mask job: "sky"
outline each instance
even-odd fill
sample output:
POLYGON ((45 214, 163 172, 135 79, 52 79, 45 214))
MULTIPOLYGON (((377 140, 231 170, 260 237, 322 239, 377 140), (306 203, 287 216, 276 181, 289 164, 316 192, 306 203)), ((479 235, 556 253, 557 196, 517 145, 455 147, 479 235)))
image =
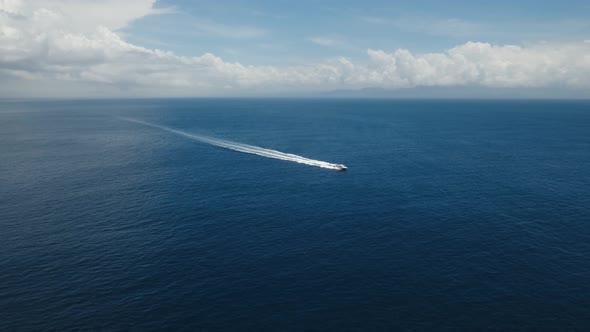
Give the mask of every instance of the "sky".
POLYGON ((216 96, 327 96, 334 91, 364 90, 402 91, 432 91, 438 89, 468 96, 476 91, 494 91, 494 96, 524 95, 590 98, 590 2, 573 0, 467 1, 304 0, 300 1, 272 0, 159 0, 0 0, 0 97, 183 97, 216 96))

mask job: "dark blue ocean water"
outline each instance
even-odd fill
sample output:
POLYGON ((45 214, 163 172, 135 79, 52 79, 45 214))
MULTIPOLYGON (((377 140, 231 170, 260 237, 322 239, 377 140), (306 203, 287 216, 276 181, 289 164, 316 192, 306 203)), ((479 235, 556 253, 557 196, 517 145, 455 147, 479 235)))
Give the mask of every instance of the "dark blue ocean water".
POLYGON ((255 331, 504 330, 557 331, 590 329, 590 101, 446 101, 205 99, 201 100, 7 101, 0 103, 0 330, 154 330, 255 331), (120 120, 121 115, 193 133, 213 136, 347 165, 349 172, 339 172, 225 150, 161 130, 120 120))

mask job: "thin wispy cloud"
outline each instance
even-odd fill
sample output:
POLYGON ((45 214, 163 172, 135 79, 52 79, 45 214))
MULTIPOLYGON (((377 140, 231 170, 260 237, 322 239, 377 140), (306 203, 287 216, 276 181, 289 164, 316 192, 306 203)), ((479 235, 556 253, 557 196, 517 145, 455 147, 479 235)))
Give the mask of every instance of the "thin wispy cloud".
POLYGON ((260 10, 256 9, 248 9, 247 12, 252 15, 259 17, 270 18, 278 20, 287 18, 287 15, 281 15, 260 10))
POLYGON ((459 18, 443 18, 423 16, 386 17, 370 16, 360 16, 358 20, 377 26, 386 26, 401 32, 417 33, 432 36, 436 36, 458 38, 498 38, 505 37, 529 39, 536 39, 541 38, 550 39, 554 37, 568 37, 583 36, 590 32, 590 22, 586 20, 570 19, 555 21, 545 21, 541 22, 535 21, 503 22, 502 24, 486 22, 476 22, 459 18))
POLYGON ((362 16, 361 15, 360 20, 373 24, 376 24, 385 25, 390 23, 388 19, 380 17, 370 16, 362 16))
POLYGON ((339 40, 331 38, 325 37, 311 37, 306 39, 308 40, 308 41, 314 44, 322 46, 336 46, 343 45, 343 42, 339 40))

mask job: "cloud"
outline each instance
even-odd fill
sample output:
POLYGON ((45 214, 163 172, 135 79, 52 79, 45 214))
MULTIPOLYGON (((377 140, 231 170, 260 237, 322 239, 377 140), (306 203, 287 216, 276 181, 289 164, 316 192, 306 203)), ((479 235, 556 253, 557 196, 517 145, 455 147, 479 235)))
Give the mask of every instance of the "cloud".
MULTIPOLYGON (((343 57, 320 62, 295 66, 250 66, 235 62, 227 62, 210 52, 199 56, 181 56, 168 51, 146 48, 126 42, 117 31, 142 17, 159 13, 151 0, 106 1, 78 0, 58 0, 34 1, 0 0, 0 78, 4 84, 23 82, 30 87, 40 84, 51 85, 53 92, 61 85, 65 96, 73 83, 79 87, 108 87, 129 93, 153 88, 172 94, 181 91, 185 95, 234 94, 253 92, 273 93, 368 87, 400 88, 426 86, 537 87, 563 87, 581 89, 590 88, 590 44, 584 41, 561 43, 541 43, 526 45, 496 45, 478 42, 468 42, 447 50, 435 53, 417 54, 405 49, 390 51, 368 49, 366 60, 355 62, 343 57)), ((316 39, 320 44, 331 45, 330 39, 316 39)))
POLYGON ((335 46, 343 44, 339 41, 334 39, 323 37, 310 37, 312 38, 308 38, 307 40, 317 45, 324 46, 335 46))
POLYGON ((382 84, 394 86, 459 86, 472 85, 492 87, 544 87, 556 85, 574 87, 590 87, 590 46, 582 43, 547 44, 543 43, 525 47, 512 45, 498 46, 485 43, 468 42, 441 53, 415 55, 406 50, 398 50, 392 53, 388 53, 378 50, 368 50, 369 57, 385 74, 377 78, 382 84))
POLYGON ((516 38, 528 40, 551 39, 558 39, 567 36, 571 38, 584 38, 590 28, 590 23, 586 20, 569 19, 565 20, 526 21, 510 22, 476 22, 459 18, 443 18, 428 16, 404 16, 389 18, 374 16, 360 16, 360 20, 367 23, 384 26, 405 32, 434 36, 441 36, 459 39, 487 38, 498 39, 512 39, 516 38))
POLYGON ((370 16, 363 16, 359 18, 362 19, 360 20, 367 22, 367 23, 383 25, 389 24, 390 22, 388 19, 380 17, 370 16))
POLYGON ((59 19, 60 22, 52 22, 52 27, 65 29, 78 32, 88 32, 99 26, 103 26, 112 30, 115 30, 123 28, 136 19, 150 15, 166 13, 172 10, 169 8, 154 8, 155 0, 102 0, 98 1, 88 0, 5 0, 6 7, 15 12, 30 17, 45 16, 49 15, 55 19, 59 19))

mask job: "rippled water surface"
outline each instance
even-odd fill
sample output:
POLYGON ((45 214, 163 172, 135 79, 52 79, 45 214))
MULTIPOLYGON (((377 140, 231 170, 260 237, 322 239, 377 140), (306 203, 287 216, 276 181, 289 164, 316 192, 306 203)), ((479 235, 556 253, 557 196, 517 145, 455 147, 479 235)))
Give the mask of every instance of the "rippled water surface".
POLYGON ((10 101, 0 102, 0 330, 282 330, 557 330, 590 330, 590 101, 451 101, 190 99, 184 100, 10 101), (178 134, 173 130, 349 166, 345 172, 230 150, 178 134), (123 119, 130 118, 157 125, 149 126, 123 119))

